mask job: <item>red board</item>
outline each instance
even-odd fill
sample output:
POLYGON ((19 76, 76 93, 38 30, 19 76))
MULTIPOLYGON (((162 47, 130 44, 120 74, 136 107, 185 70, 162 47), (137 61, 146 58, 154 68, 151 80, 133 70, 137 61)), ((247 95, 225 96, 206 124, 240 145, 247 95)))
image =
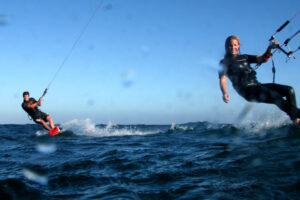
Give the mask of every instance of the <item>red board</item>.
POLYGON ((53 136, 59 133, 59 131, 60 131, 58 127, 57 126, 55 127, 49 131, 49 133, 52 137, 53 136))

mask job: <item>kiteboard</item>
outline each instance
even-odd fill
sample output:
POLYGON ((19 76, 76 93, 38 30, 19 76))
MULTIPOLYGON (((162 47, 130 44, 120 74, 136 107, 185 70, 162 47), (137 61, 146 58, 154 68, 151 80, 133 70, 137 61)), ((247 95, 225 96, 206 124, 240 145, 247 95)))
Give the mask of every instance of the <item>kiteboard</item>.
POLYGON ((49 134, 52 136, 54 136, 60 133, 60 130, 58 126, 55 127, 49 131, 49 134))
POLYGON ((73 131, 68 129, 64 129, 60 127, 56 126, 58 127, 55 127, 49 131, 49 134, 52 136, 69 136, 74 135, 73 131))

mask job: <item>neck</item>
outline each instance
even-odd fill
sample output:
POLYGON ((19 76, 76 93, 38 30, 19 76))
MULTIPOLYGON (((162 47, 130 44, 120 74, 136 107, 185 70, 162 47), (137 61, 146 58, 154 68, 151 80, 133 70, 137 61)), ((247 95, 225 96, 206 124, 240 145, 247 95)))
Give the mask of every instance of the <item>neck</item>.
POLYGON ((226 52, 225 57, 229 58, 237 56, 239 54, 235 54, 227 53, 226 52))

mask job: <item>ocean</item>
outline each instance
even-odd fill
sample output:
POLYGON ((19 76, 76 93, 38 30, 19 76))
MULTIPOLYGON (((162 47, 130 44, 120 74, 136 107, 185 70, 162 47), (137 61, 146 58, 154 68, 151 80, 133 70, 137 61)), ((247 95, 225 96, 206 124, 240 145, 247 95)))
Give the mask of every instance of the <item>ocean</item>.
POLYGON ((180 124, 158 125, 119 125, 111 123, 97 125, 88 120, 73 120, 59 126, 69 131, 60 135, 52 137, 38 125, 33 124, 21 125, 12 124, 0 125, 0 200, 13 199, 76 199, 123 200, 127 199, 142 200, 188 200, 193 199, 198 200, 207 199, 211 200, 264 199, 300 199, 300 127, 289 123, 271 124, 260 122, 241 125, 199 122, 180 124))

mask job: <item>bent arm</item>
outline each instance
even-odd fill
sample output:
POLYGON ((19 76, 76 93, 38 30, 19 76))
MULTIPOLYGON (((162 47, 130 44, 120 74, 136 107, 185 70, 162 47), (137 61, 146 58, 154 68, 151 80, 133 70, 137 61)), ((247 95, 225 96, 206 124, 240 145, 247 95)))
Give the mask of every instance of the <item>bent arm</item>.
POLYGON ((42 98, 42 96, 39 100, 39 101, 29 104, 28 107, 29 108, 33 109, 34 108, 38 106, 41 106, 42 98))
POLYGON ((39 106, 39 102, 35 102, 35 103, 30 104, 29 103, 28 108, 32 109, 38 106, 39 106))
POLYGON ((260 56, 257 56, 257 62, 260 63, 264 63, 268 61, 272 54, 272 49, 276 48, 280 45, 279 44, 278 42, 272 42, 274 43, 270 44, 264 54, 260 56))
POLYGON ((43 97, 44 96, 40 97, 38 102, 38 106, 41 106, 42 104, 43 97))
POLYGON ((227 92, 227 79, 226 75, 221 75, 220 78, 220 88, 222 93, 223 99, 224 102, 227 103, 229 102, 229 94, 227 92))

